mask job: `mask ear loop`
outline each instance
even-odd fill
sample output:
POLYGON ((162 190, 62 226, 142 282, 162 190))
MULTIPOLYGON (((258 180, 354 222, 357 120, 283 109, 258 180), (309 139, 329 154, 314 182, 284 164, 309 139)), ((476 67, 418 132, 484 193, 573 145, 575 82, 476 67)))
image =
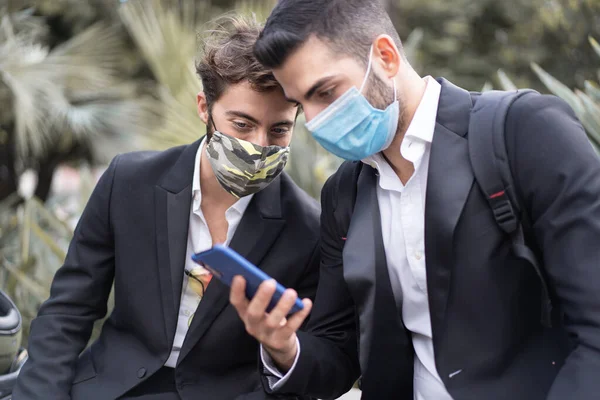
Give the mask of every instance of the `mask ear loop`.
POLYGON ((371 45, 369 52, 369 54, 368 67, 364 78, 360 88, 359 91, 361 94, 363 90, 365 85, 366 85, 372 66, 372 59, 373 49, 373 45, 371 45))
POLYGON ((218 131, 214 122, 214 120, 210 114, 209 116, 208 125, 212 125, 213 130, 213 134, 216 131, 218 131))
MULTIPOLYGON (((368 80, 372 67, 373 45, 371 45, 369 53, 368 67, 364 78, 360 88, 358 92, 362 93, 365 86, 368 80)), ((394 97, 392 102, 398 101, 397 100, 397 89, 395 79, 392 78, 393 83, 394 97)))

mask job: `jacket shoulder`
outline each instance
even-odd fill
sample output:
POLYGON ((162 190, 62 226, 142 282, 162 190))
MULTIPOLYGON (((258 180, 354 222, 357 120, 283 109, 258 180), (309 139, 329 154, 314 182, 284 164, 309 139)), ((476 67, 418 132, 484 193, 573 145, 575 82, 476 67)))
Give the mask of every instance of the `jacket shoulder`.
POLYGON ((184 150, 188 145, 171 148, 163 151, 140 151, 124 153, 117 156, 118 164, 117 178, 120 180, 130 180, 150 182, 158 182, 164 173, 170 169, 168 167, 174 164, 179 158, 184 150))
POLYGON ((535 93, 524 95, 515 100, 507 113, 506 126, 508 130, 514 130, 519 128, 523 121, 545 123, 544 114, 550 113, 555 117, 564 117, 570 119, 576 119, 574 111, 565 101, 558 97, 553 95, 546 95, 535 93))
POLYGON ((321 209, 318 201, 309 195, 294 182, 286 172, 281 174, 281 196, 283 209, 286 219, 294 218, 293 220, 303 225, 309 230, 315 232, 319 232, 319 222, 321 209))
POLYGON ((338 204, 338 197, 343 196, 350 197, 354 197, 354 190, 351 189, 356 186, 357 182, 352 180, 357 178, 356 173, 357 168, 362 168, 362 161, 345 161, 340 166, 336 172, 329 177, 322 188, 321 197, 321 203, 323 210, 334 211, 338 204))

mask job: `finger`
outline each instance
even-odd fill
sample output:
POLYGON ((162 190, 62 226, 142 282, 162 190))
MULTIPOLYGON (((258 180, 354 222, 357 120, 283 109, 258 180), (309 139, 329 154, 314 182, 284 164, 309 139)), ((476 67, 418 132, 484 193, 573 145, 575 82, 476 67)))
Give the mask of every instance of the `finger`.
POLYGON ((233 277, 230 293, 230 301, 242 319, 245 314, 248 307, 249 302, 245 295, 245 291, 246 283, 245 279, 241 276, 238 275, 233 277))
POLYGON ((257 323, 265 318, 266 310, 275 291, 276 285, 274 280, 270 279, 261 283, 258 289, 249 304, 246 313, 248 320, 252 323, 257 323))
POLYGON ((268 326, 274 329, 281 326, 281 322, 289 313, 295 302, 297 298, 296 292, 292 289, 286 289, 276 305, 267 316, 265 321, 268 326))
POLYGON ((289 317, 287 321, 286 328, 294 332, 296 332, 302 325, 309 314, 312 308, 312 303, 310 299, 303 299, 304 308, 302 310, 295 313, 289 317))

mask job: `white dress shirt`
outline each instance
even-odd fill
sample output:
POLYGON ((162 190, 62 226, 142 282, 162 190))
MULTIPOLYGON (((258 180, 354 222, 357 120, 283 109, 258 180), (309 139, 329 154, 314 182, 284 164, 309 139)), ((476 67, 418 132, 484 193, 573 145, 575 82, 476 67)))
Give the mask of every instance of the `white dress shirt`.
MULTIPOLYGON (((362 161, 378 170, 379 179, 377 195, 380 212, 383 240, 391 284, 397 302, 402 305, 402 318, 407 329, 412 332, 412 339, 416 357, 414 359, 414 400, 452 400, 436 370, 427 289, 424 234, 425 222, 425 203, 430 150, 436 122, 437 111, 441 88, 440 84, 431 77, 425 77, 426 90, 408 128, 399 150, 404 158, 413 163, 415 172, 404 186, 380 152, 362 161)), ((286 382, 295 366, 284 376, 278 372, 268 354, 261 349, 261 356, 266 369, 281 380, 270 380, 272 389, 276 390, 286 382)))
POLYGON ((392 289, 398 304, 402 303, 402 316, 405 326, 412 334, 412 339, 416 357, 414 359, 414 400, 452 400, 438 374, 435 364, 427 286, 424 232, 425 228, 425 202, 430 152, 435 126, 441 85, 430 76, 425 79, 427 85, 426 90, 405 135, 399 150, 404 158, 414 164, 415 172, 404 186, 397 175, 381 154, 377 154, 362 161, 378 169, 379 179, 377 195, 380 212, 383 240, 392 289))
MULTIPOLYGON (((196 155, 192 186, 192 200, 190 214, 185 267, 187 271, 199 266, 191 260, 191 256, 195 253, 210 249, 213 245, 211 236, 201 208, 200 165, 201 158, 206 140, 202 140, 196 155)), ((176 329, 171 353, 164 366, 175 368, 182 345, 187 334, 190 318, 195 312, 201 299, 188 283, 188 277, 185 273, 182 284, 182 293, 176 329)), ((225 217, 228 224, 228 228, 225 245, 229 244, 253 195, 249 195, 240 199, 226 210, 225 217)))

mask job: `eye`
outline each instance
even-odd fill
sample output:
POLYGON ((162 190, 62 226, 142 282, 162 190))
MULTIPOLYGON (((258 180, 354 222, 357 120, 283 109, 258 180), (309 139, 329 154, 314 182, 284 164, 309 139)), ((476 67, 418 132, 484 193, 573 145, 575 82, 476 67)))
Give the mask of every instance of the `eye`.
POLYGON ((288 127, 278 127, 272 129, 272 134, 274 134, 276 136, 284 136, 290 132, 290 128, 288 127))
POLYGON ((242 130, 246 130, 250 128, 250 124, 246 123, 248 122, 238 121, 232 121, 232 123, 236 129, 242 130))
POLYGON ((335 88, 336 87, 332 87, 328 89, 320 92, 319 93, 318 95, 320 99, 324 100, 328 100, 332 98, 334 94, 335 88))

